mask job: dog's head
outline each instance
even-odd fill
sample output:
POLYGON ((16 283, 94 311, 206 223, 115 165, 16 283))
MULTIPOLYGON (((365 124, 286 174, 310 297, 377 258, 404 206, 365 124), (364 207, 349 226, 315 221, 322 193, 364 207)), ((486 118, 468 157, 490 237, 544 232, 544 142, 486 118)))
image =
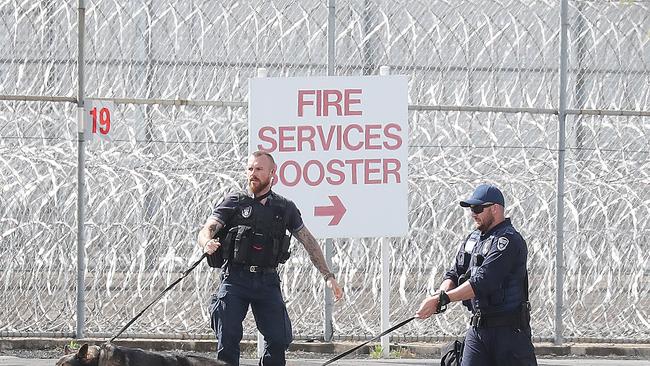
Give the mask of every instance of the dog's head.
POLYGON ((69 349, 65 346, 65 351, 66 355, 62 357, 57 361, 56 366, 97 366, 98 364, 100 349, 98 346, 90 346, 86 343, 81 346, 79 350, 75 353, 69 351, 69 349))

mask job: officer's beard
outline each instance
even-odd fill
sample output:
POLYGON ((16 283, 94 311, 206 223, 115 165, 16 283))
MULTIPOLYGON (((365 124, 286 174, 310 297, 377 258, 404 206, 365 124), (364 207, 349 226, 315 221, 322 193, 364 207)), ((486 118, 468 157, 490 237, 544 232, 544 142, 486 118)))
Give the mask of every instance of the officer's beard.
POLYGON ((476 229, 477 229, 483 233, 487 232, 491 226, 494 221, 494 216, 490 216, 484 215, 487 216, 481 219, 483 220, 479 221, 475 221, 476 225, 476 229))
POLYGON ((262 192, 266 190, 268 186, 270 189, 271 178, 269 178, 265 180, 255 180, 251 179, 248 183, 250 191, 255 195, 257 195, 262 192))

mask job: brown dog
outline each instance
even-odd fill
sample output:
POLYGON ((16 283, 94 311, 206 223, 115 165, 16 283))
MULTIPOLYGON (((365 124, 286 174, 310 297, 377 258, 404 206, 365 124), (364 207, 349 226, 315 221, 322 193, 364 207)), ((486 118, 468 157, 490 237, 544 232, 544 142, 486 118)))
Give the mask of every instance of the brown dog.
POLYGON ((87 344, 83 344, 77 353, 65 355, 57 361, 56 366, 228 366, 224 362, 204 357, 190 355, 186 356, 182 355, 160 354, 139 349, 117 346, 110 344, 103 344, 100 346, 90 346, 87 344))

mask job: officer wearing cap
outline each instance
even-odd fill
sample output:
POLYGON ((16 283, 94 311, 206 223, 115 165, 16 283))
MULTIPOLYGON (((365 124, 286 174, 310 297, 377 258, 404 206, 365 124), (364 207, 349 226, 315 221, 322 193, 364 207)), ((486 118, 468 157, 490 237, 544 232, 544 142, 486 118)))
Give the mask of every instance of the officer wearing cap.
POLYGON ((293 202, 273 192, 271 188, 276 165, 272 156, 266 152, 258 151, 249 156, 247 167, 248 193, 230 194, 216 206, 199 233, 198 244, 208 255, 208 262, 212 267, 222 267, 220 287, 212 297, 210 308, 212 329, 216 332, 217 344, 217 358, 233 366, 239 365, 240 349, 239 345, 243 335, 242 323, 250 306, 254 315, 256 324, 265 341, 264 354, 259 361, 260 365, 286 365, 285 352, 292 340, 292 328, 281 293, 277 265, 288 260, 290 236, 286 234, 287 230, 299 240, 307 251, 314 266, 320 271, 327 285, 333 292, 336 301, 343 297, 343 292, 327 265, 317 241, 305 226, 298 210, 293 202))
POLYGON ((462 366, 537 365, 531 340, 530 317, 530 306, 528 300, 527 261, 527 246, 521 235, 514 229, 509 218, 505 218, 504 211, 505 201, 502 193, 495 185, 481 184, 475 190, 470 198, 459 203, 463 208, 470 208, 476 227, 461 244, 456 255, 454 264, 444 277, 438 293, 423 300, 415 316, 425 319, 436 313, 441 313, 450 302, 461 301, 472 313, 469 329, 466 334, 462 358, 462 366))

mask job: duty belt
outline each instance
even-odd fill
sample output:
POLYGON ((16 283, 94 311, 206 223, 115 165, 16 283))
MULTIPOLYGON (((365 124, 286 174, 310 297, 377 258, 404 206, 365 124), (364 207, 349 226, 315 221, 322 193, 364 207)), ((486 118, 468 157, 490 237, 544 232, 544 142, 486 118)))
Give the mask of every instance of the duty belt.
POLYGON ((234 269, 237 270, 245 272, 256 273, 273 273, 277 272, 277 271, 276 267, 265 267, 253 265, 250 265, 233 263, 228 265, 228 270, 234 269))
POLYGON ((492 327, 501 327, 508 326, 518 328, 522 327, 522 322, 521 313, 518 311, 502 314, 482 315, 480 312, 474 313, 470 319, 470 325, 474 327, 483 327, 487 328, 492 327))

